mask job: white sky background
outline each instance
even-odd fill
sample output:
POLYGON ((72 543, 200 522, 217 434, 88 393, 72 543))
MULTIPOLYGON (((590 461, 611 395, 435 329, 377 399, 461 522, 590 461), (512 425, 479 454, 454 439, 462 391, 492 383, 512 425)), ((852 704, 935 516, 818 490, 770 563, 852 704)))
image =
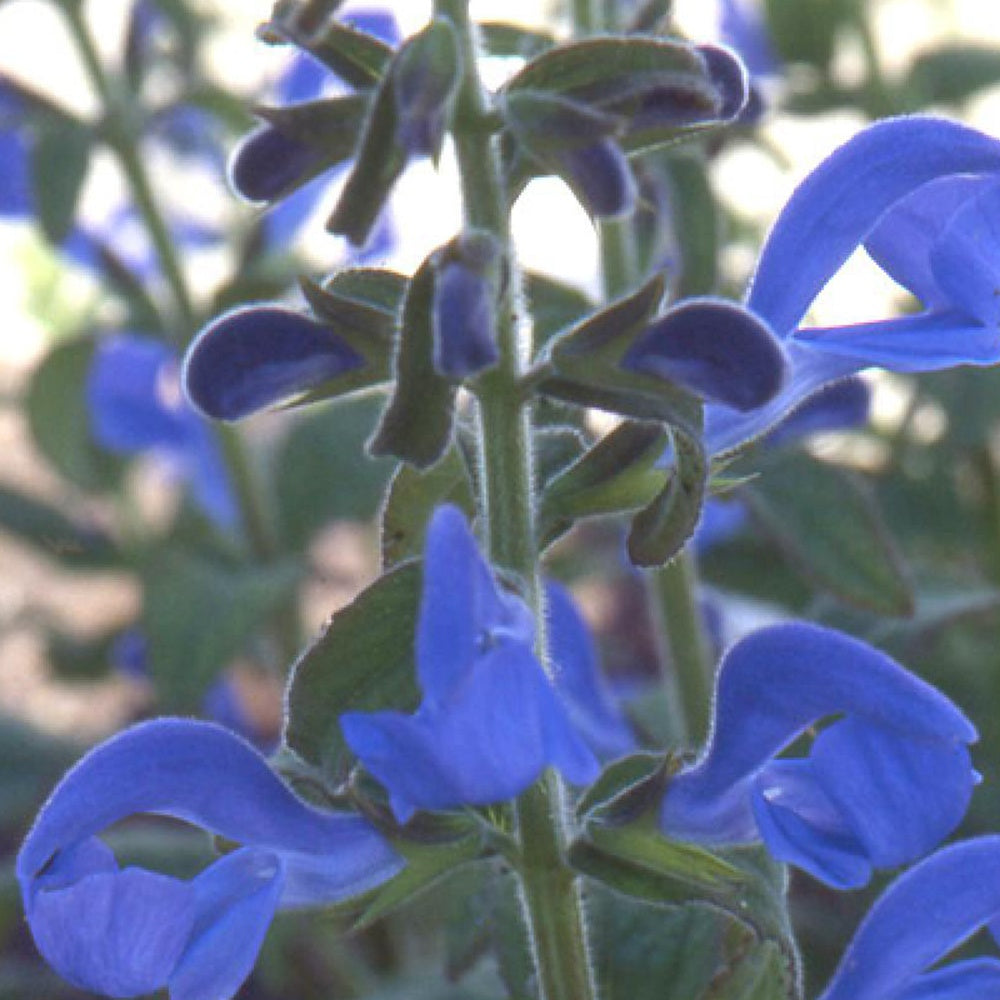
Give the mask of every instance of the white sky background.
MULTIPOLYGON (((787 154, 790 166, 786 171, 749 145, 725 156, 716 166, 717 189, 742 214, 766 227, 771 222, 796 182, 827 154, 861 127, 861 120, 846 114, 806 119, 775 118, 767 130, 769 138, 787 154)), ((85 114, 94 112, 94 101, 57 13, 41 0, 10 0, 0 7, 0 66, 85 114)), ((550 178, 533 184, 517 204, 514 222, 523 264, 590 288, 596 287, 596 243, 591 224, 559 181, 550 178)), ((906 63, 909 53, 946 36, 1000 41, 1000 6, 991 0, 870 0, 877 14, 887 72, 906 63)), ((394 203, 403 240, 398 254, 390 263, 411 272, 430 249, 453 235, 461 221, 453 162, 446 155, 438 172, 425 162, 411 168, 401 183, 394 203)), ((260 94, 263 82, 276 72, 285 54, 254 42, 253 29, 270 12, 271 0, 203 0, 204 8, 221 12, 232 27, 213 45, 212 56, 234 88, 249 95, 260 94)), ((827 324, 882 315, 890 308, 892 285, 873 267, 856 260, 839 276, 814 309, 815 320, 827 324)), ((22 301, 24 274, 17 258, 25 237, 23 227, 0 226, 0 300, 7 304, 22 301)), ((95 20, 99 42, 111 58, 120 50, 122 27, 129 0, 90 0, 89 13, 95 20)), ((503 19, 538 24, 548 5, 542 0, 473 0, 472 13, 478 19, 503 19)), ((46 332, 35 323, 13 321, 8 311, 0 338, 0 356, 26 357, 42 350, 46 332)), ((713 37, 713 0, 675 0, 679 18, 693 39, 713 37)), ((87 188, 88 206, 99 206, 117 197, 119 182, 106 163, 94 171, 87 188)), ((397 0, 392 4, 405 33, 415 30, 428 18, 430 0, 397 0)), ((323 232, 321 218, 311 226, 309 246, 319 266, 337 261, 339 244, 323 232)), ((974 124, 1000 135, 1000 94, 978 102, 974 124)), ((842 71, 850 76, 857 53, 846 52, 842 71)), ((344 10, 377 6, 375 2, 350 1, 344 10)), ((191 198, 187 180, 168 186, 191 198)), ((736 259, 737 269, 745 271, 751 261, 736 259)), ((336 199, 331 189, 328 205, 336 199)))

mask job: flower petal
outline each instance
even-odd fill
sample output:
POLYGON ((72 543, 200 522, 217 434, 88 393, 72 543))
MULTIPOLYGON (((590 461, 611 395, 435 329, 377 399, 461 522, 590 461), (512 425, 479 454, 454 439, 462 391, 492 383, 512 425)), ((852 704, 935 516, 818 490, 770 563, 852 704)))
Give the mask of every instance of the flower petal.
MULTIPOLYGON (((927 982, 919 975, 1000 913, 1000 837, 990 835, 944 848, 904 873, 875 901, 841 960, 839 968, 819 1000, 886 1000, 926 998, 919 990, 912 996, 904 990, 927 982)), ((974 983, 983 972, 976 966, 970 971, 959 972, 974 983)))
POLYGON ((416 656, 419 678, 426 702, 433 703, 447 699, 469 674, 477 657, 497 643, 510 642, 531 645, 534 639, 534 624, 530 611, 521 600, 500 590, 489 567, 483 558, 461 511, 452 505, 443 505, 436 510, 427 528, 421 604, 416 637, 416 656))
POLYGON ((552 161, 558 165, 560 173, 586 211, 596 218, 610 218, 628 216, 635 209, 636 185, 628 159, 614 140, 605 138, 588 145, 560 147, 551 154, 552 161))
POLYGON ((717 680, 712 739, 697 763, 675 777, 667 790, 661 811, 661 825, 666 833, 708 842, 734 842, 754 840, 757 832, 750 807, 750 782, 765 764, 815 720, 841 712, 857 715, 907 738, 970 742, 977 738, 973 725, 942 693, 913 675, 883 653, 847 635, 816 626, 798 623, 770 627, 753 633, 732 648, 722 662, 717 680))
POLYGON ((271 203, 301 183, 303 179, 317 170, 325 158, 321 151, 269 125, 263 125, 248 134, 235 149, 229 162, 229 182, 234 191, 252 203, 271 203))
POLYGON ((191 940, 168 982, 171 1000, 216 1000, 233 996, 250 973, 277 906, 282 888, 281 864, 273 853, 245 848, 225 856, 210 866, 193 881, 195 919, 191 940))
POLYGON ((460 379, 473 376, 496 364, 499 359, 495 325, 495 295, 492 283, 483 275, 460 262, 452 262, 445 265, 435 276, 433 303, 434 367, 445 377, 460 379))
POLYGON ((329 327, 293 310, 269 305, 253 305, 235 309, 216 319, 202 330, 191 345, 185 358, 182 379, 189 400, 205 415, 220 420, 236 420, 313 388, 328 380, 363 367, 364 359, 329 327))
POLYGON ((930 261, 931 249, 952 216, 967 200, 985 187, 996 183, 994 176, 960 175, 942 177, 924 185, 892 207, 865 240, 865 248, 874 261, 896 281, 913 294, 927 307, 944 305, 947 300, 931 270, 930 261))
POLYGON ((913 984, 894 996, 892 1000, 972 1000, 979 997, 985 998, 1000 995, 1000 961, 990 958, 978 958, 949 964, 945 967, 919 977, 913 984))
POLYGON ((393 811, 402 823, 417 809, 445 809, 468 805, 484 805, 512 799, 529 787, 549 764, 558 768, 569 781, 582 784, 594 779, 599 771, 598 764, 570 723, 539 663, 524 645, 511 643, 497 648, 478 659, 472 673, 446 706, 423 708, 413 717, 394 712, 348 713, 340 718, 345 738, 367 769, 389 790, 393 811))
POLYGON ((789 364, 790 374, 780 391, 768 402, 754 410, 744 413, 723 405, 708 405, 705 410, 705 428, 704 437, 706 448, 713 456, 724 455, 761 436, 777 426, 817 393, 856 373, 867 365, 852 358, 845 358, 826 352, 820 352, 790 340, 784 344, 789 364))
POLYGON ((758 408, 779 393, 786 374, 785 355, 779 342, 765 324, 744 308, 721 299, 696 298, 686 300, 650 325, 629 348, 621 362, 624 368, 679 382, 709 399, 743 411, 758 408))
POLYGON ((913 861, 932 850, 957 827, 967 809, 977 779, 965 743, 948 740, 907 739, 898 733, 850 715, 824 730, 814 742, 810 757, 821 785, 861 843, 873 864, 878 868, 894 867, 913 861))
POLYGON ((110 870, 100 863, 92 874, 84 874, 76 864, 76 880, 63 887, 48 888, 44 876, 25 899, 25 909, 39 952, 66 980, 83 989, 119 998, 154 992, 163 987, 184 950, 194 923, 194 891, 188 883, 140 869, 110 870))
POLYGON ((773 447, 787 444, 816 433, 851 429, 865 424, 868 420, 872 394, 868 385, 861 377, 850 377, 837 382, 814 394, 777 426, 767 438, 767 445, 773 447))
POLYGON ((190 439, 191 420, 197 418, 184 407, 176 381, 177 358, 169 347, 153 338, 128 334, 117 334, 102 338, 97 344, 87 378, 86 394, 92 432, 101 445, 112 451, 130 453, 156 448, 183 449, 190 439), (172 371, 174 396, 170 396, 172 371))
POLYGON ((866 884, 871 877, 872 865, 863 848, 824 789, 811 760, 777 760, 764 768, 754 784, 752 804, 760 835, 770 854, 778 860, 797 866, 835 888, 851 888, 866 884))
POLYGON ((983 324, 996 328, 1000 322, 1000 267, 997 262, 1000 251, 1000 182, 986 187, 968 200, 951 218, 931 250, 930 260, 932 272, 938 284, 954 306, 983 324))
POLYGON ((567 590, 552 580, 546 583, 547 630, 555 687, 568 711, 573 724, 595 754, 601 759, 612 759, 631 752, 636 746, 635 739, 624 717, 612 697, 610 689, 600 671, 594 640, 567 590))
POLYGON ((57 853, 135 813, 155 813, 176 817, 238 842, 274 850, 336 857, 339 865, 339 886, 343 896, 353 894, 355 885, 375 877, 388 878, 401 868, 401 861, 381 837, 361 817, 317 811, 297 798, 247 743, 221 727, 209 723, 179 719, 158 719, 129 728, 88 753, 63 779, 41 811, 17 858, 17 874, 26 897, 34 880, 57 853))
POLYGON ((943 312, 927 312, 912 316, 842 327, 799 329, 794 335, 794 341, 826 354, 848 359, 859 367, 875 365, 897 372, 924 372, 961 365, 992 365, 1000 361, 1000 331, 995 327, 986 327, 969 315, 953 311, 943 312))
POLYGON ((1000 172, 1000 142, 972 129, 944 119, 914 116, 887 119, 871 125, 829 156, 795 191, 772 229, 762 251, 748 297, 748 306, 768 323, 780 337, 792 333, 823 286, 872 231, 885 212, 916 189, 940 177, 965 173, 1000 172))

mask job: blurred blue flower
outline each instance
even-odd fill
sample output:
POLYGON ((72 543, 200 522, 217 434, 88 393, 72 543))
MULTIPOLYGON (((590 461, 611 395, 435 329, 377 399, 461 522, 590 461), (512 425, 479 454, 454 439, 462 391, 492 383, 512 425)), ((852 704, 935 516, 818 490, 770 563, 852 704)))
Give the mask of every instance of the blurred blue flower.
POLYGON ((832 887, 849 888, 866 884, 874 868, 896 867, 926 854, 956 827, 964 814, 978 776, 972 768, 966 744, 976 741, 976 729, 946 697, 883 654, 852 637, 813 625, 791 624, 759 630, 734 646, 723 660, 718 674, 712 735, 700 758, 672 779, 661 808, 661 828, 671 837, 715 844, 763 841, 772 856, 806 870, 832 887), (808 758, 774 759, 811 726, 831 716, 840 716, 815 736, 808 758))
POLYGON ((780 392, 767 404, 746 415, 713 405, 706 414, 706 440, 713 454, 729 452, 766 432, 820 389, 874 364, 896 371, 926 371, 964 364, 985 365, 1000 362, 1000 338, 989 324, 997 306, 990 301, 990 248, 996 241, 987 231, 1000 197, 989 183, 954 212, 933 242, 910 254, 903 237, 909 210, 923 198, 933 200, 942 180, 967 175, 1000 180, 1000 141, 945 119, 915 116, 883 120, 870 126, 828 157, 796 190, 778 218, 764 246, 746 303, 784 342, 792 373, 780 392), (934 264, 914 290, 930 299, 923 314, 832 329, 799 330, 800 322, 818 293, 853 252, 872 237, 876 258, 894 278, 913 275, 905 266, 917 257, 934 264))
POLYGON ((555 766, 571 783, 584 784, 597 776, 598 765, 533 651, 534 625, 530 610, 519 598, 502 590, 481 554, 460 510, 447 506, 437 509, 428 527, 423 569, 424 581, 416 638, 416 662, 423 700, 414 716, 392 711, 344 714, 340 721, 346 741, 368 770, 389 790, 391 809, 402 823, 418 809, 435 810, 500 802, 517 796, 536 780, 547 766, 555 766))
POLYGON ((768 29, 758 0, 718 0, 718 35, 723 42, 737 52, 752 77, 765 77, 780 73, 780 63, 775 53, 768 29))
POLYGON ((970 1000, 1000 996, 1000 960, 989 957, 966 958, 934 969, 936 963, 985 926, 996 941, 1000 941, 1000 836, 987 836, 947 846, 901 875, 873 904, 842 959, 840 966, 819 1000, 970 1000))
POLYGON ((0 178, 0 218, 25 219, 33 216, 35 207, 30 168, 30 152, 24 119, 25 108, 23 96, 6 80, 0 75, 0 178))
POLYGON ((320 812, 295 797, 254 749, 227 731, 210 723, 161 718, 124 731, 90 752, 62 780, 40 813, 17 858, 16 869, 28 922, 40 953, 65 978, 79 988, 114 997, 130 997, 167 988, 172 1000, 228 1000, 249 974, 271 920, 278 909, 327 904, 364 892, 397 874, 404 863, 372 827, 359 816, 320 812), (133 814, 171 815, 243 846, 218 859, 190 882, 134 867, 120 868, 111 850, 96 834, 133 814))
POLYGON ((85 388, 93 438, 108 451, 130 455, 152 452, 167 462, 190 487, 197 502, 215 523, 227 529, 237 526, 239 514, 219 446, 211 426, 187 403, 181 392, 178 375, 178 358, 169 347, 150 337, 129 333, 104 336, 97 344, 85 388))

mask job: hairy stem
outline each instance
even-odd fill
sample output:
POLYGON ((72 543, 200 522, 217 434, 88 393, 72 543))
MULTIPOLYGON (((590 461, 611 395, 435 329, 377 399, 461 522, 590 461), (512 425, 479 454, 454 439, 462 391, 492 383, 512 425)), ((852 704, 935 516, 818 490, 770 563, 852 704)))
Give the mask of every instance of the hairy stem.
MULTIPOLYGON (((464 75, 457 106, 456 149, 462 181, 466 225, 491 232, 507 250, 512 276, 498 303, 497 325, 500 363, 480 379, 476 390, 479 406, 483 509, 490 560, 520 578, 535 608, 539 635, 539 652, 544 653, 544 630, 535 525, 530 413, 519 384, 531 348, 518 315, 517 280, 509 238, 508 214, 497 149, 488 127, 488 107, 477 69, 474 30, 468 15, 467 0, 436 0, 436 13, 452 21, 463 43, 464 75)), ((565 860, 565 814, 563 785, 554 773, 549 772, 518 800, 521 896, 543 1000, 592 1000, 595 993, 577 877, 565 860)))

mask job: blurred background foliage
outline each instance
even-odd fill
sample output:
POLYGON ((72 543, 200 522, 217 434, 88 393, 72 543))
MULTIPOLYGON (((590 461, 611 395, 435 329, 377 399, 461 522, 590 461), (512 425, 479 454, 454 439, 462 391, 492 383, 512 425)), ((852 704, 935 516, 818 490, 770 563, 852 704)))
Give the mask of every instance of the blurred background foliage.
MULTIPOLYGON (((350 263, 347 246, 322 232, 324 188, 281 218, 241 205, 225 189, 226 155, 254 122, 248 108, 296 84, 291 53, 250 42, 250 29, 268 5, 164 0, 81 5, 72 0, 5 0, 0 11, 0 151, 4 323, 0 358, 0 997, 78 996, 37 962, 20 915, 11 859, 31 817, 62 771, 92 742, 142 715, 179 712, 217 718, 270 749, 279 741, 283 677, 305 638, 379 572, 377 516, 392 466, 362 457, 383 401, 373 395, 256 418, 238 432, 203 425, 178 395, 178 352, 202 323, 233 303, 296 295, 296 277, 350 263), (112 355, 116 344, 143 354, 143 375, 122 376, 112 355), (54 12, 86 31, 74 41, 54 12)), ((871 418, 863 426, 759 448, 730 468, 696 543, 709 621, 721 647, 751 625, 795 614, 835 625, 885 648, 967 708, 983 735, 974 757, 990 788, 1000 769, 1000 374, 957 369, 929 376, 873 378, 871 418)), ((736 0, 728 4, 606 1, 611 16, 702 40, 721 37, 742 52, 754 77, 756 110, 737 128, 678 154, 653 154, 638 169, 651 190, 666 192, 673 226, 647 226, 641 251, 673 274, 676 294, 741 294, 765 229, 796 179, 868 119, 931 109, 1000 132, 1000 40, 970 31, 969 7, 950 0, 736 0)), ((510 885, 459 870, 431 903, 424 897, 346 937, 357 913, 279 919, 245 997, 528 997, 532 988, 510 885)), ((594 519, 569 532, 550 557, 555 572, 573 583, 600 638, 605 663, 641 732, 669 738, 669 709, 643 693, 660 655, 642 586, 623 558, 621 524, 594 519)), ((540 338, 579 316, 596 294, 596 248, 588 227, 547 180, 525 195, 516 223, 529 266, 545 260, 559 270, 530 284, 540 338)), ((878 886, 837 895, 796 874, 791 896, 811 984, 823 983, 878 886)), ((451 223, 429 168, 395 197, 392 228, 365 258, 409 271, 451 223)), ((595 888, 590 909, 614 948, 659 949, 662 978, 619 976, 609 997, 687 996, 675 975, 683 953, 595 888)), ((823 322, 916 307, 854 260, 815 307, 823 322)), ((212 846, 181 826, 136 823, 119 832, 126 855, 168 871, 196 868, 212 846)), ((497 80, 514 68, 530 34, 491 30, 497 80)), ((1000 802, 977 794, 961 835, 1000 830, 1000 802)), ((520 4, 529 25, 561 28, 556 4, 520 4)), ((523 14, 517 5, 481 3, 472 14, 490 21, 523 14)), ((405 31, 427 12, 409 2, 395 11, 405 31)), ((694 942, 699 928, 677 928, 677 942, 694 942)))

